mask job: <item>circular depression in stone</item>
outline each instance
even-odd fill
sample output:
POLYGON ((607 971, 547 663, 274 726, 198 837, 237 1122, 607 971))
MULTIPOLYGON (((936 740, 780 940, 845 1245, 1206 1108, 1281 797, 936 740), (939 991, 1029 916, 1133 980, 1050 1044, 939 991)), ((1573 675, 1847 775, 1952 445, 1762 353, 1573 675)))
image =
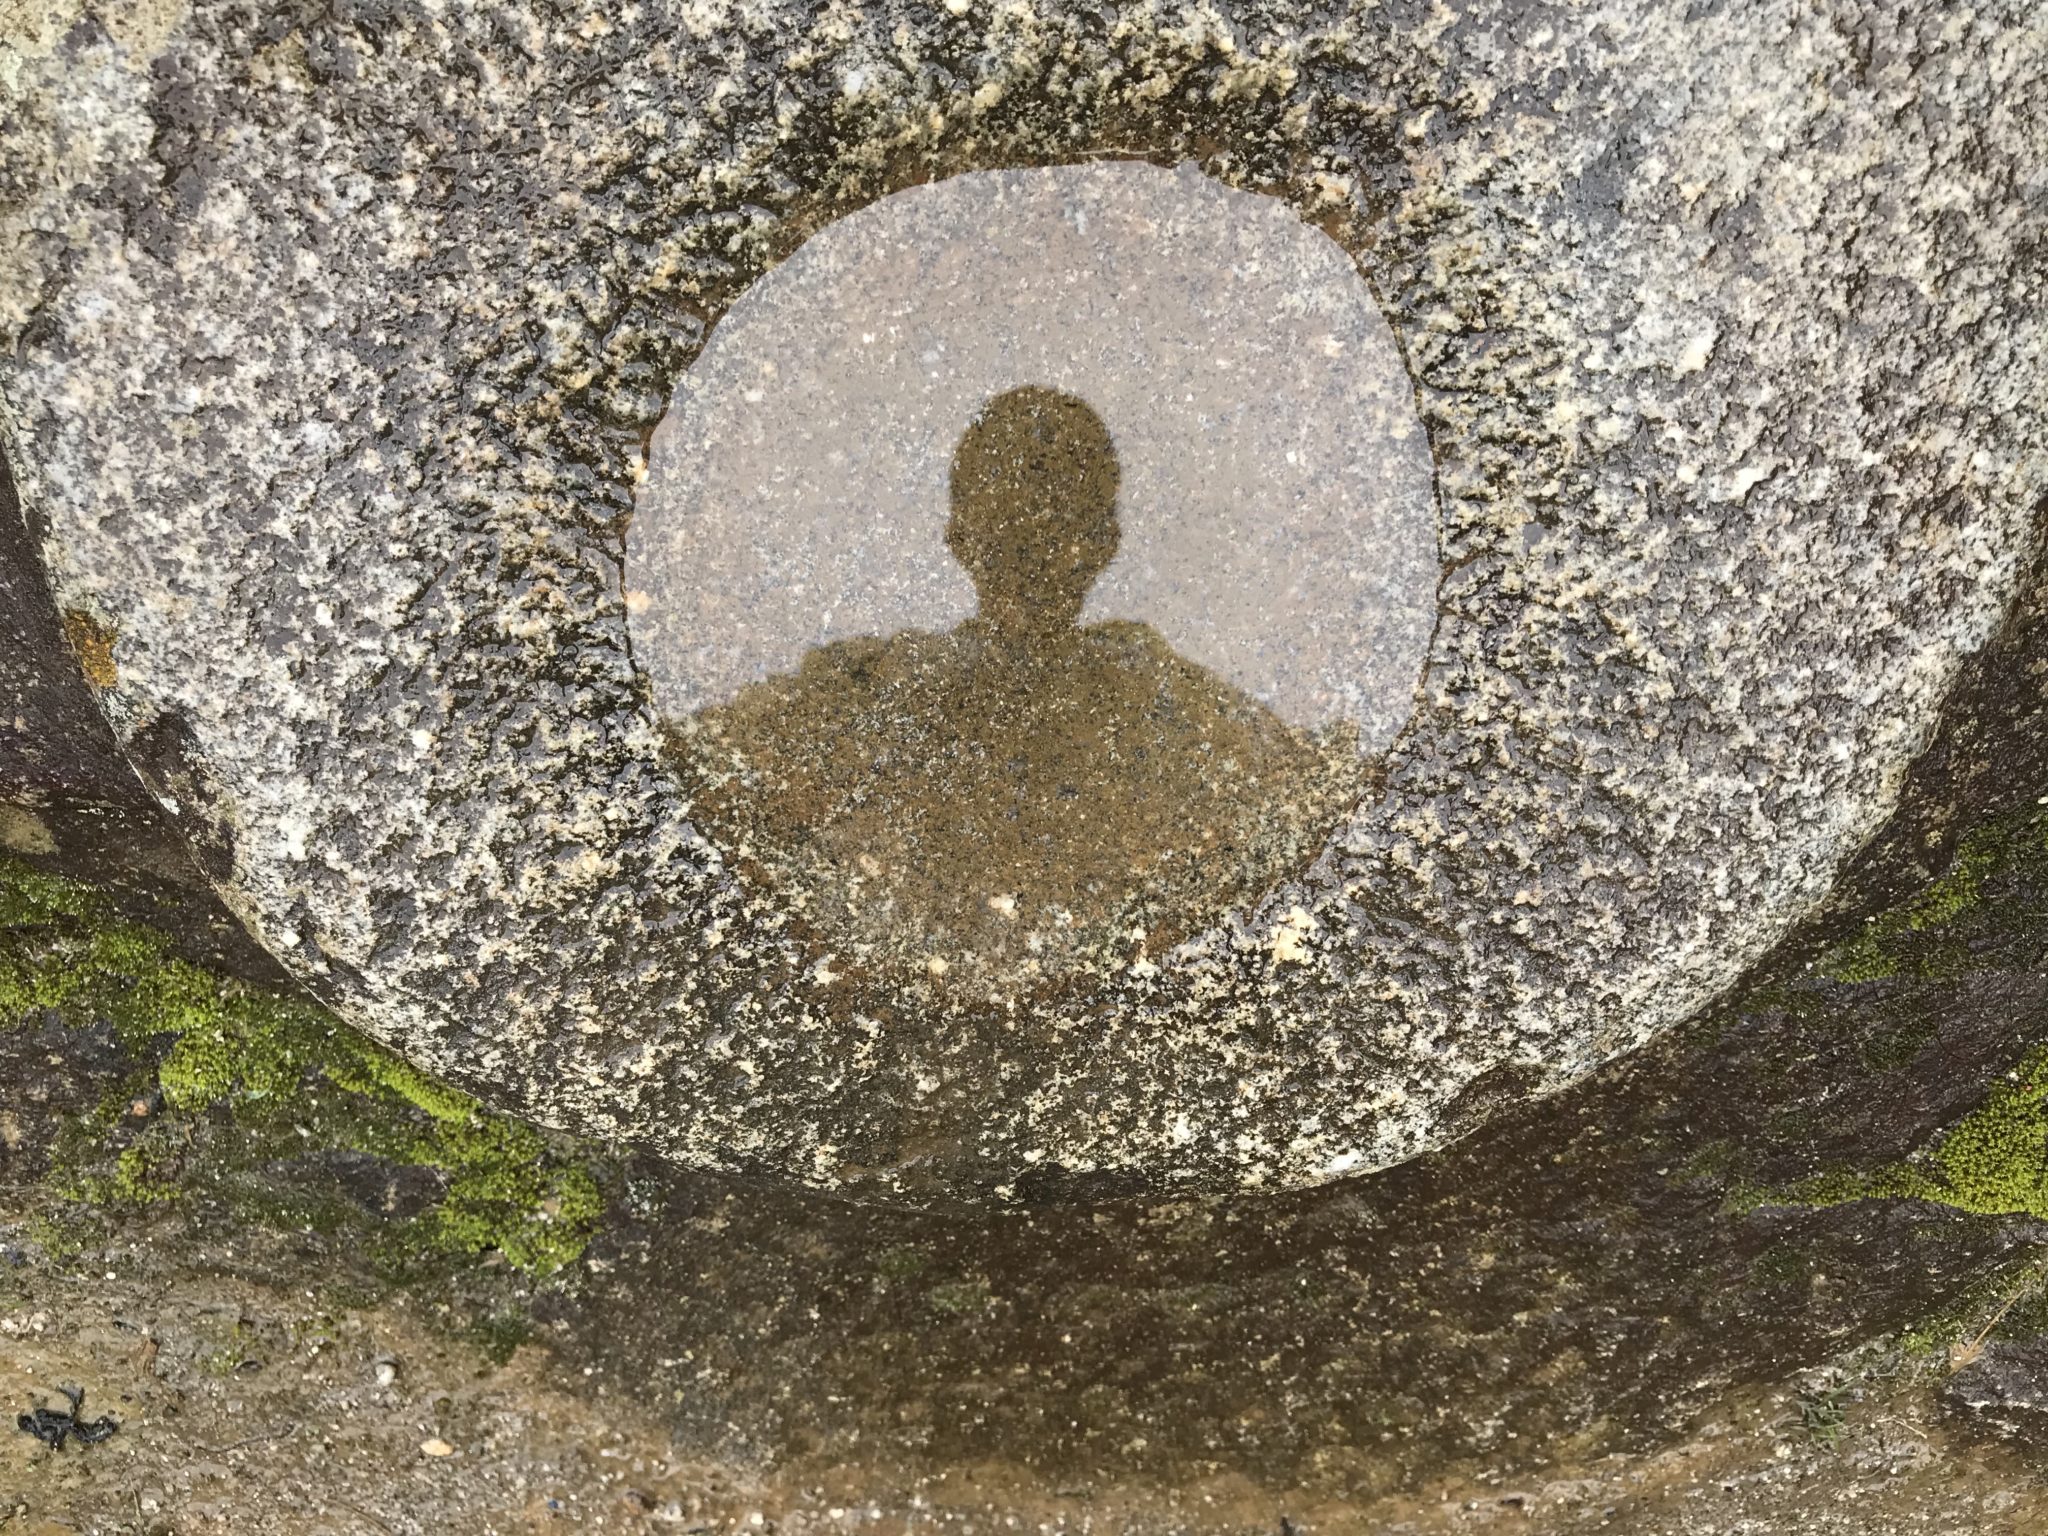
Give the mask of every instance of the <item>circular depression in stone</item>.
POLYGON ((870 958, 907 954, 929 969, 996 962, 1043 974, 1078 956, 1173 943, 1306 865, 1371 788, 1373 766, 1411 716, 1436 612, 1437 526, 1429 450, 1398 344, 1348 253, 1277 200, 1227 188, 1191 168, 1118 162, 963 175, 898 192, 826 228, 750 289, 715 330, 657 430, 627 540, 625 580, 633 641, 697 818, 833 938, 870 958))

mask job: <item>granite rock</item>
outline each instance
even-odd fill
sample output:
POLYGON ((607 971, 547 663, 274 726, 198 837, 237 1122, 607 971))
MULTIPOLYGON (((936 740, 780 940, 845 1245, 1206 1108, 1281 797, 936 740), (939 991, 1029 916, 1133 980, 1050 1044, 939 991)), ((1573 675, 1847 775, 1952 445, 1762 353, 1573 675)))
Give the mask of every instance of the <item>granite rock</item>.
POLYGON ((626 13, 390 2, 268 12, 227 3, 18 20, 0 84, 0 428, 58 605, 104 648, 101 709, 230 906, 289 971, 407 1056, 541 1122, 636 1139, 683 1163, 912 1196, 998 1198, 1309 1184, 1410 1159, 1514 1101, 1558 1089, 1692 1015, 1824 901, 1842 864, 1883 821, 1964 660, 1997 630, 2035 537, 2044 482, 2040 248, 2048 36, 2021 3, 1936 18, 1911 5, 1396 6, 1340 20, 1310 8, 650 5, 626 13), (629 647, 621 551, 648 434, 711 325, 807 234, 899 187, 957 172, 1109 153, 1147 157, 1285 200, 1357 256, 1411 368, 1441 504, 1439 609, 1418 705, 1375 789, 1307 870, 1159 956, 1107 955, 1086 977, 1040 995, 844 977, 690 815, 629 647))

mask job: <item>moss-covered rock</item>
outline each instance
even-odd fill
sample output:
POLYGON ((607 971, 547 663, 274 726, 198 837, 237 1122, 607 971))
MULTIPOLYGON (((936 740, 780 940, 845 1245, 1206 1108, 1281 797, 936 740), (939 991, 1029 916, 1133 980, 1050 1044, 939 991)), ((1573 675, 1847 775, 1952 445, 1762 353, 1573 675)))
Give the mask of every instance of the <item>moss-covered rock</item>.
POLYGON ((2048 870, 2048 816, 2032 812, 2005 818, 1974 830, 1962 839, 1946 872, 1913 896, 1870 920, 1862 934, 1831 952, 1818 968, 1831 979, 1847 983, 1877 981, 1902 976, 1954 976, 1970 965, 1972 928, 1988 922, 2010 925, 2011 913, 1982 911, 1988 886, 2020 876, 2038 877, 2048 870))
POLYGON ((1855 1199, 1902 1198, 1932 1201, 1978 1215, 2024 1215, 2048 1221, 2048 1047, 2030 1054, 1976 1109, 1941 1134, 1926 1150, 1873 1171, 1833 1171, 1822 1173, 1768 1197, 1773 1203, 1832 1204, 1855 1199))
MULTIPOLYGON (((1910 897, 1870 920, 1862 934, 1827 953, 1814 968, 1823 978, 1857 987, 1907 978, 1936 979, 1963 975, 1990 949, 2038 932, 2037 914, 2006 898, 2014 887, 2036 888, 2048 874, 2048 814, 2032 809, 1987 823, 1963 837, 1946 872, 1910 897)), ((1900 1198, 1932 1201, 1978 1215, 2025 1215, 2048 1220, 2048 1041, 2025 1055, 1978 1105, 1906 1157, 1871 1169, 1829 1168, 1777 1191, 1745 1197, 1754 1203, 1832 1204, 1857 1199, 1900 1198)), ((1912 1045, 1893 1028, 1876 1031, 1871 1064, 1912 1045)))
POLYGON ((175 1201, 193 1179, 291 1155, 337 1150, 433 1171, 439 1192, 423 1211, 383 1235, 391 1256, 419 1258, 497 1252, 522 1272, 549 1274, 578 1259, 602 1212, 602 1197, 590 1168, 528 1126, 487 1113, 471 1097, 418 1072, 312 1003, 216 975, 177 956, 165 935, 116 917, 93 889, 0 856, 0 1028, 52 1013, 77 1026, 103 1022, 142 1066, 139 1078, 110 1099, 60 1152, 50 1177, 53 1190, 87 1204, 147 1205, 175 1201), (204 1158, 190 1156, 199 1117, 226 1118, 234 1135, 209 1137, 204 1158))

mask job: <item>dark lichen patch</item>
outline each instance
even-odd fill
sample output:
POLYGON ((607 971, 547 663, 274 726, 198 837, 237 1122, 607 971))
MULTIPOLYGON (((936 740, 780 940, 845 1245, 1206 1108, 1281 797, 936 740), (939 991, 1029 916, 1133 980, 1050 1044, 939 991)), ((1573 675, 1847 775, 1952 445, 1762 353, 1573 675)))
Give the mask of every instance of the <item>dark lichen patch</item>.
POLYGON ((2013 1339, 2033 1339, 2048 1335, 2048 1254, 2034 1256, 2015 1267, 1996 1315, 1979 1330, 1988 1338, 1995 1335, 2013 1339))
POLYGON ((987 1312, 996 1304, 987 1279, 978 1277, 931 1286, 924 1294, 925 1304, 938 1313, 964 1317, 987 1312))
POLYGON ((338 1193, 259 1176, 263 1171, 337 1149, 432 1173, 437 1191, 423 1209, 377 1234, 382 1257, 399 1268, 497 1252, 515 1269, 538 1276, 554 1273, 578 1259, 602 1212, 603 1199, 590 1168, 527 1126, 485 1112, 472 1098, 413 1069, 309 1003, 218 976, 178 958, 162 933, 115 918, 92 889, 0 858, 0 1026, 55 1016, 75 1026, 104 1025, 141 1065, 76 1122, 54 1149, 46 1184, 54 1195, 88 1208, 175 1204, 202 1183, 232 1196, 243 1215, 293 1230, 334 1230, 346 1220, 350 1204, 338 1193))
POLYGON ((461 1336, 481 1351, 495 1365, 504 1365, 521 1346, 531 1341, 535 1328, 527 1313, 516 1307, 498 1307, 485 1310, 472 1317, 459 1331, 461 1336))
POLYGON ((1807 1285, 1811 1274, 1813 1263, 1811 1256, 1795 1242, 1779 1241, 1759 1254, 1750 1271, 1751 1278, 1760 1287, 1768 1290, 1807 1285))

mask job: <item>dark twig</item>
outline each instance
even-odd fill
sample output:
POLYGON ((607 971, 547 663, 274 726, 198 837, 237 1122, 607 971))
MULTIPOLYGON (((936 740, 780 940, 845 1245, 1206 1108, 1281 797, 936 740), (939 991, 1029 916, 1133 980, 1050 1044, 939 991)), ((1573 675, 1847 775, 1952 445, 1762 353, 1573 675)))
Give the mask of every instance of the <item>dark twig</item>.
POLYGON ((292 1421, 279 1428, 257 1433, 219 1447, 200 1446, 200 1450, 210 1455, 223 1455, 252 1445, 289 1437, 297 1432, 301 1426, 298 1421, 292 1421))
POLYGON ((389 1536, 396 1536, 393 1528, 372 1512, 346 1499, 336 1499, 338 1503, 368 1521, 389 1536))

